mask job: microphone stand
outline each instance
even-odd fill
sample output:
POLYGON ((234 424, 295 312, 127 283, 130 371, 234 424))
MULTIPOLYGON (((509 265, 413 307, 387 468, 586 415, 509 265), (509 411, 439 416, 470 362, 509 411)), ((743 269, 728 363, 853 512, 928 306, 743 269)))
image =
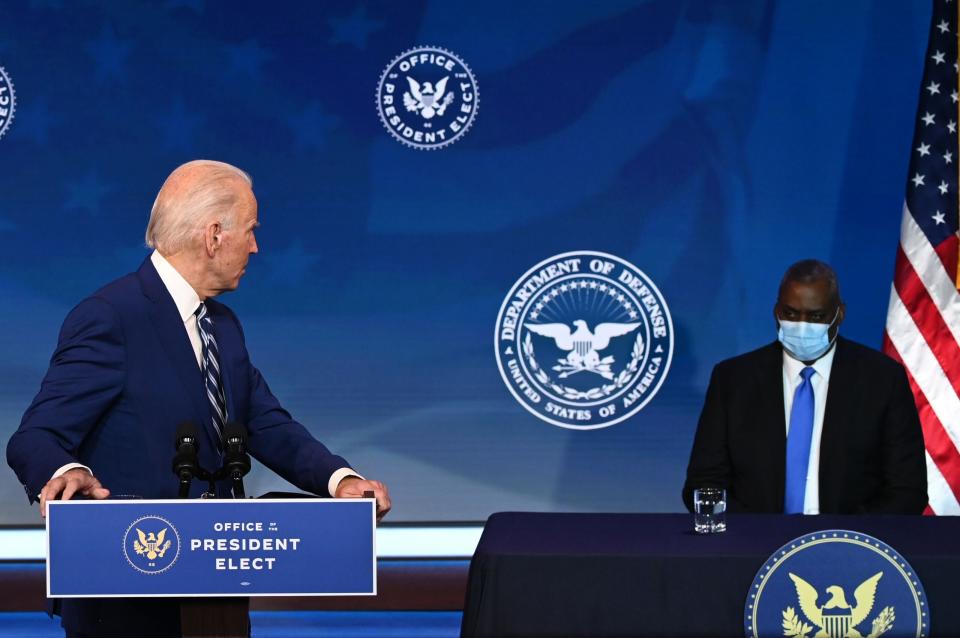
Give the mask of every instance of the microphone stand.
POLYGON ((195 430, 191 430, 186 424, 182 426, 177 438, 177 451, 173 461, 173 472, 178 476, 179 482, 178 498, 188 499, 192 481, 195 478, 208 481, 208 490, 203 498, 213 498, 216 494, 216 482, 225 479, 230 479, 234 498, 246 499, 243 478, 251 469, 250 456, 245 452, 246 430, 242 425, 235 423, 228 423, 224 431, 224 448, 222 466, 212 473, 199 465, 195 430))
POLYGON ((197 473, 204 471, 199 466, 198 459, 196 430, 193 422, 185 422, 179 425, 175 444, 176 453, 173 460, 172 468, 174 473, 178 476, 179 482, 178 498, 183 499, 188 498, 192 480, 197 473))
POLYGON ((245 499, 245 492, 242 479, 251 469, 250 458, 245 449, 246 443, 246 429, 238 423, 228 423, 224 430, 225 447, 224 464, 221 470, 231 481, 234 499, 245 499))

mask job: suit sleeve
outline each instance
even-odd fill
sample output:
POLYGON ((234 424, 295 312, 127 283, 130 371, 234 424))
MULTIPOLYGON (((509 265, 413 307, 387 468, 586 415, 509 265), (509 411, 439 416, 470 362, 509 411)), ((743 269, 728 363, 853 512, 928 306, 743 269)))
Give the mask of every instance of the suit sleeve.
POLYGON ((726 408, 727 392, 725 376, 718 364, 713 370, 700 417, 690 456, 683 493, 683 500, 688 510, 693 511, 693 490, 700 487, 720 487, 728 490, 728 509, 739 510, 729 489, 732 477, 732 467, 728 449, 728 417, 726 408))
POLYGON ((104 414, 123 390, 126 376, 123 332, 115 311, 106 301, 94 297, 81 302, 66 318, 60 332, 58 344, 38 393, 24 415, 18 429, 7 444, 7 461, 23 484, 32 503, 40 491, 60 466, 78 461, 79 451, 104 414))
POLYGON ((882 421, 880 447, 882 470, 882 486, 877 495, 864 505, 864 512, 882 514, 921 514, 928 503, 925 451, 922 429, 913 395, 905 371, 899 365, 890 392, 890 399, 882 421))

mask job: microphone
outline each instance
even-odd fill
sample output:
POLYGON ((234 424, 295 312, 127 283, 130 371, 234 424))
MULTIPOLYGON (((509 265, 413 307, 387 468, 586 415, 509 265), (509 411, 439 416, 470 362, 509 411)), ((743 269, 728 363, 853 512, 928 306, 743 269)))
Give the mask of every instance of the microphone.
POLYGON ((198 469, 198 447, 197 426, 191 421, 184 421, 178 425, 175 440, 175 447, 176 453, 173 459, 172 469, 179 479, 179 498, 188 498, 191 482, 198 469))
POLYGON ((224 431, 225 450, 224 455, 224 468, 232 482, 234 498, 243 499, 245 495, 242 478, 251 470, 251 462, 246 450, 247 431, 243 425, 235 422, 225 424, 224 431))

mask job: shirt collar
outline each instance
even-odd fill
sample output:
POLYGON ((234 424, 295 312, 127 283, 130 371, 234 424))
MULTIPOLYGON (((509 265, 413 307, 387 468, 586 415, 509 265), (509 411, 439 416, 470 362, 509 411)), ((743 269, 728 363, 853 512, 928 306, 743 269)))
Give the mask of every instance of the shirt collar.
POLYGON ((156 251, 151 254, 150 258, 161 280, 174 301, 183 322, 193 316, 200 303, 200 299, 197 293, 172 264, 156 251))
MULTIPOLYGON (((815 361, 811 365, 819 376, 827 380, 829 379, 832 364, 837 348, 836 340, 827 353, 815 361)), ((783 369, 788 379, 793 380, 799 377, 802 370, 807 366, 802 362, 792 357, 784 351, 782 354, 783 360, 783 369)))

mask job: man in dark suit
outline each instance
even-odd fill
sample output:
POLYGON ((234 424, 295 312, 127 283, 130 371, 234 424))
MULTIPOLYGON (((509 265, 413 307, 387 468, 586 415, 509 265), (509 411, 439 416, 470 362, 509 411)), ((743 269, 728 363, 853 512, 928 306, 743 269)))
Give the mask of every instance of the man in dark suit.
MULTIPOLYGON (((230 309, 212 297, 237 288, 251 254, 256 253, 257 204, 249 175, 226 163, 200 160, 178 167, 166 180, 154 205, 145 238, 154 250, 137 271, 110 283, 77 305, 65 320, 47 374, 7 448, 7 460, 24 485, 30 502, 39 501, 42 516, 49 500, 82 494, 97 500, 112 494, 133 494, 146 498, 177 498, 178 481, 170 469, 176 426, 187 419, 200 424, 201 466, 219 468, 222 432, 227 422, 240 422, 248 429, 248 449, 252 456, 301 489, 325 496, 356 497, 373 490, 381 517, 391 506, 384 484, 364 479, 318 441, 281 406, 248 356, 240 323, 230 309)), ((64 600, 60 611, 68 636, 179 636, 179 611, 175 600, 64 600)), ((230 497, 230 483, 217 484, 217 496, 230 497)), ((205 486, 194 484, 190 497, 198 497, 205 486)))
POLYGON ((752 352, 719 363, 712 373, 689 462, 683 496, 687 509, 693 509, 693 490, 700 487, 721 487, 727 489, 728 511, 760 513, 921 513, 927 504, 925 456, 922 432, 908 379, 901 365, 881 353, 837 336, 845 314, 835 273, 826 263, 807 259, 790 266, 783 278, 773 313, 778 325, 778 341, 752 352))

